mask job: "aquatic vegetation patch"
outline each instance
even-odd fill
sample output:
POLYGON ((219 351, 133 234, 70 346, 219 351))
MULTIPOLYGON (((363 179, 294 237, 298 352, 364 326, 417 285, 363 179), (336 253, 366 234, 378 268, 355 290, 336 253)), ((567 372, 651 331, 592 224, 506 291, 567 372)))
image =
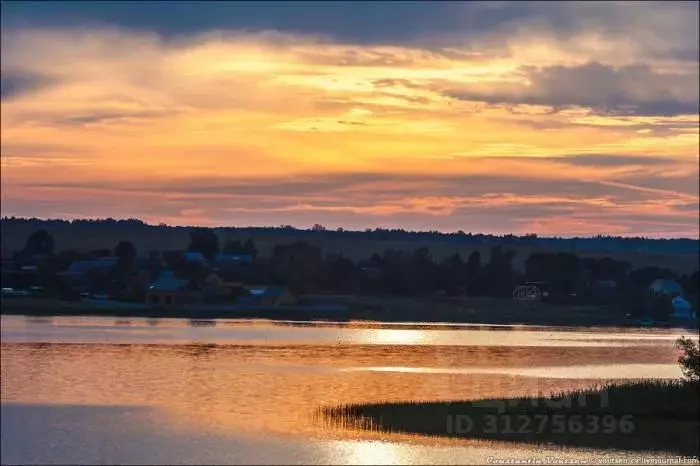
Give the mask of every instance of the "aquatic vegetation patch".
POLYGON ((431 401, 414 401, 341 405, 321 408, 318 413, 328 422, 336 427, 433 436, 456 437, 565 445, 596 448, 612 448, 645 451, 670 451, 696 457, 699 447, 700 383, 691 381, 663 381, 642 380, 620 383, 609 383, 583 390, 547 394, 541 397, 499 398, 475 400, 431 401))

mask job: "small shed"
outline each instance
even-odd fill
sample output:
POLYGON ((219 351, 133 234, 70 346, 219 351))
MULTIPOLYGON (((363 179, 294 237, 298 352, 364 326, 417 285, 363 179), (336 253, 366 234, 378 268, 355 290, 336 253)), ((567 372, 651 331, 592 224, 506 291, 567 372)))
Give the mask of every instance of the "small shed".
POLYGON ((159 276, 145 291, 145 303, 154 306, 175 307, 195 303, 201 301, 201 292, 191 289, 187 280, 177 278, 172 271, 164 271, 159 276))

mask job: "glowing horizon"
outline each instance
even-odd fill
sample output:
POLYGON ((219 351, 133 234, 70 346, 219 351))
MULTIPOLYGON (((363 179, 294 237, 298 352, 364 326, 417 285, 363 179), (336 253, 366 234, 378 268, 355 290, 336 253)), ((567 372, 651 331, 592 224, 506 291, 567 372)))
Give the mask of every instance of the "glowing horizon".
MULTIPOLYGON (((551 6, 535 3, 509 16, 508 2, 452 3, 451 15, 491 18, 492 27, 472 31, 467 24, 442 33, 414 21, 411 39, 388 35, 382 40, 332 35, 333 31, 298 31, 279 19, 276 28, 210 25, 173 34, 122 19, 100 23, 72 19, 61 24, 33 24, 8 5, 3 15, 1 152, 3 216, 66 218, 138 218, 147 222, 180 225, 291 225, 303 228, 319 223, 331 229, 393 228, 569 236, 609 235, 698 237, 698 3, 573 3, 551 6), (564 27, 555 21, 563 12, 573 17, 564 27)), ((168 5, 152 6, 168 17, 168 5)), ((196 11, 218 8, 200 4, 196 11)))

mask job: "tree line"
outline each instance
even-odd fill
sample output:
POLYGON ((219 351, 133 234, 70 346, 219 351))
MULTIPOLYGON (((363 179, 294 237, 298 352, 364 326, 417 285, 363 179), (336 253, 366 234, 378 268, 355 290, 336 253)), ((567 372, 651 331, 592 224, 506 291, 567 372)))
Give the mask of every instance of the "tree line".
MULTIPOLYGON (((239 236, 282 236, 291 238, 320 237, 375 241, 440 241, 464 244, 496 245, 509 246, 523 245, 575 252, 593 252, 602 250, 617 251, 643 251, 665 253, 700 253, 700 243, 697 238, 667 238, 625 237, 601 234, 591 237, 545 237, 532 233, 521 235, 507 234, 499 235, 460 231, 455 232, 423 231, 414 231, 403 229, 369 228, 362 230, 332 229, 319 224, 307 229, 296 228, 290 225, 282 225, 275 227, 218 227, 213 229, 216 233, 235 234, 239 236)), ((4 230, 8 231, 15 226, 28 227, 34 230, 43 229, 84 228, 88 231, 108 230, 113 231, 122 230, 133 238, 141 231, 189 231, 194 227, 170 226, 162 223, 158 225, 150 225, 138 219, 101 219, 51 220, 4 217, 0 221, 4 230)))
MULTIPOLYGON (((389 248, 381 254, 376 253, 363 260, 355 261, 341 254, 324 254, 320 248, 301 241, 276 244, 269 257, 259 257, 254 241, 227 240, 222 246, 215 231, 207 228, 191 228, 186 251, 200 253, 207 259, 207 263, 187 263, 179 251, 167 251, 162 254, 152 253, 141 267, 147 271, 149 280, 155 279, 163 268, 171 268, 179 276, 197 284, 214 271, 224 279, 251 283, 288 286, 297 295, 321 292, 345 294, 387 294, 415 297, 438 296, 452 297, 467 296, 472 297, 483 296, 510 299, 515 286, 530 282, 542 282, 546 284, 549 300, 560 303, 610 305, 613 311, 639 315, 651 313, 663 317, 670 312, 668 300, 656 301, 650 299, 648 289, 653 280, 663 278, 676 280, 685 290, 685 296, 697 310, 700 279, 697 271, 689 275, 679 275, 670 270, 656 267, 633 268, 629 262, 606 257, 598 258, 580 257, 573 253, 533 253, 524 261, 524 270, 518 270, 512 265, 517 253, 500 245, 493 246, 485 258, 476 249, 466 258, 456 253, 439 261, 435 260, 427 247, 411 250, 389 248), (255 259, 252 263, 234 261, 214 267, 216 256, 222 252, 226 254, 248 255, 255 259)), ((94 279, 103 285, 108 281, 122 288, 138 269, 136 265, 137 251, 131 241, 121 241, 113 248, 82 253, 66 250, 55 252, 55 242, 47 230, 38 230, 27 238, 24 248, 15 257, 20 263, 39 257, 37 274, 44 286, 57 286, 56 274, 68 268, 74 260, 114 256, 118 260, 107 275, 94 279)))

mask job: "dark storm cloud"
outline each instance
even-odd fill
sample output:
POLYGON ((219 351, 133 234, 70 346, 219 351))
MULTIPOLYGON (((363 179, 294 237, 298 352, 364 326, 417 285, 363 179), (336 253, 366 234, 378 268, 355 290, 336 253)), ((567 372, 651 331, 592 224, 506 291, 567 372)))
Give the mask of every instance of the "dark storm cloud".
POLYGON ((218 29, 277 30, 292 33, 305 33, 330 36, 359 43, 404 40, 415 36, 417 31, 432 30, 459 30, 464 24, 459 3, 443 2, 366 2, 348 1, 326 2, 290 2, 286 1, 242 2, 159 2, 141 1, 137 3, 123 2, 18 2, 3 3, 3 23, 14 25, 30 23, 39 26, 72 26, 78 24, 98 24, 105 23, 139 29, 148 29, 169 37, 218 29))
POLYGON ((522 73, 529 82, 528 86, 507 84, 491 89, 468 88, 445 91, 446 95, 462 100, 481 101, 497 105, 514 105, 523 104, 548 106, 559 109, 575 106, 592 108, 597 113, 625 116, 669 116, 698 113, 698 71, 691 74, 663 74, 655 72, 646 65, 632 65, 617 68, 599 63, 589 63, 581 66, 554 66, 542 68, 523 67, 522 73))
POLYGON ((573 34, 594 31, 632 41, 643 37, 650 41, 649 53, 678 60, 697 61, 697 28, 698 2, 557 2, 491 1, 439 2, 344 1, 314 2, 267 1, 263 2, 155 2, 13 1, 3 3, 2 26, 39 26, 112 25, 153 31, 171 37, 219 29, 269 30, 327 36, 355 43, 394 43, 423 39, 446 43, 453 42, 469 45, 472 38, 493 32, 501 40, 524 28, 530 32, 545 31, 563 39, 573 34), (660 39, 671 42, 657 49, 652 46, 660 39), (668 18, 684 22, 678 28, 668 18))
POLYGON ((16 97, 39 90, 44 87, 52 84, 52 80, 45 77, 37 75, 2 72, 0 75, 0 100, 9 100, 16 97))

